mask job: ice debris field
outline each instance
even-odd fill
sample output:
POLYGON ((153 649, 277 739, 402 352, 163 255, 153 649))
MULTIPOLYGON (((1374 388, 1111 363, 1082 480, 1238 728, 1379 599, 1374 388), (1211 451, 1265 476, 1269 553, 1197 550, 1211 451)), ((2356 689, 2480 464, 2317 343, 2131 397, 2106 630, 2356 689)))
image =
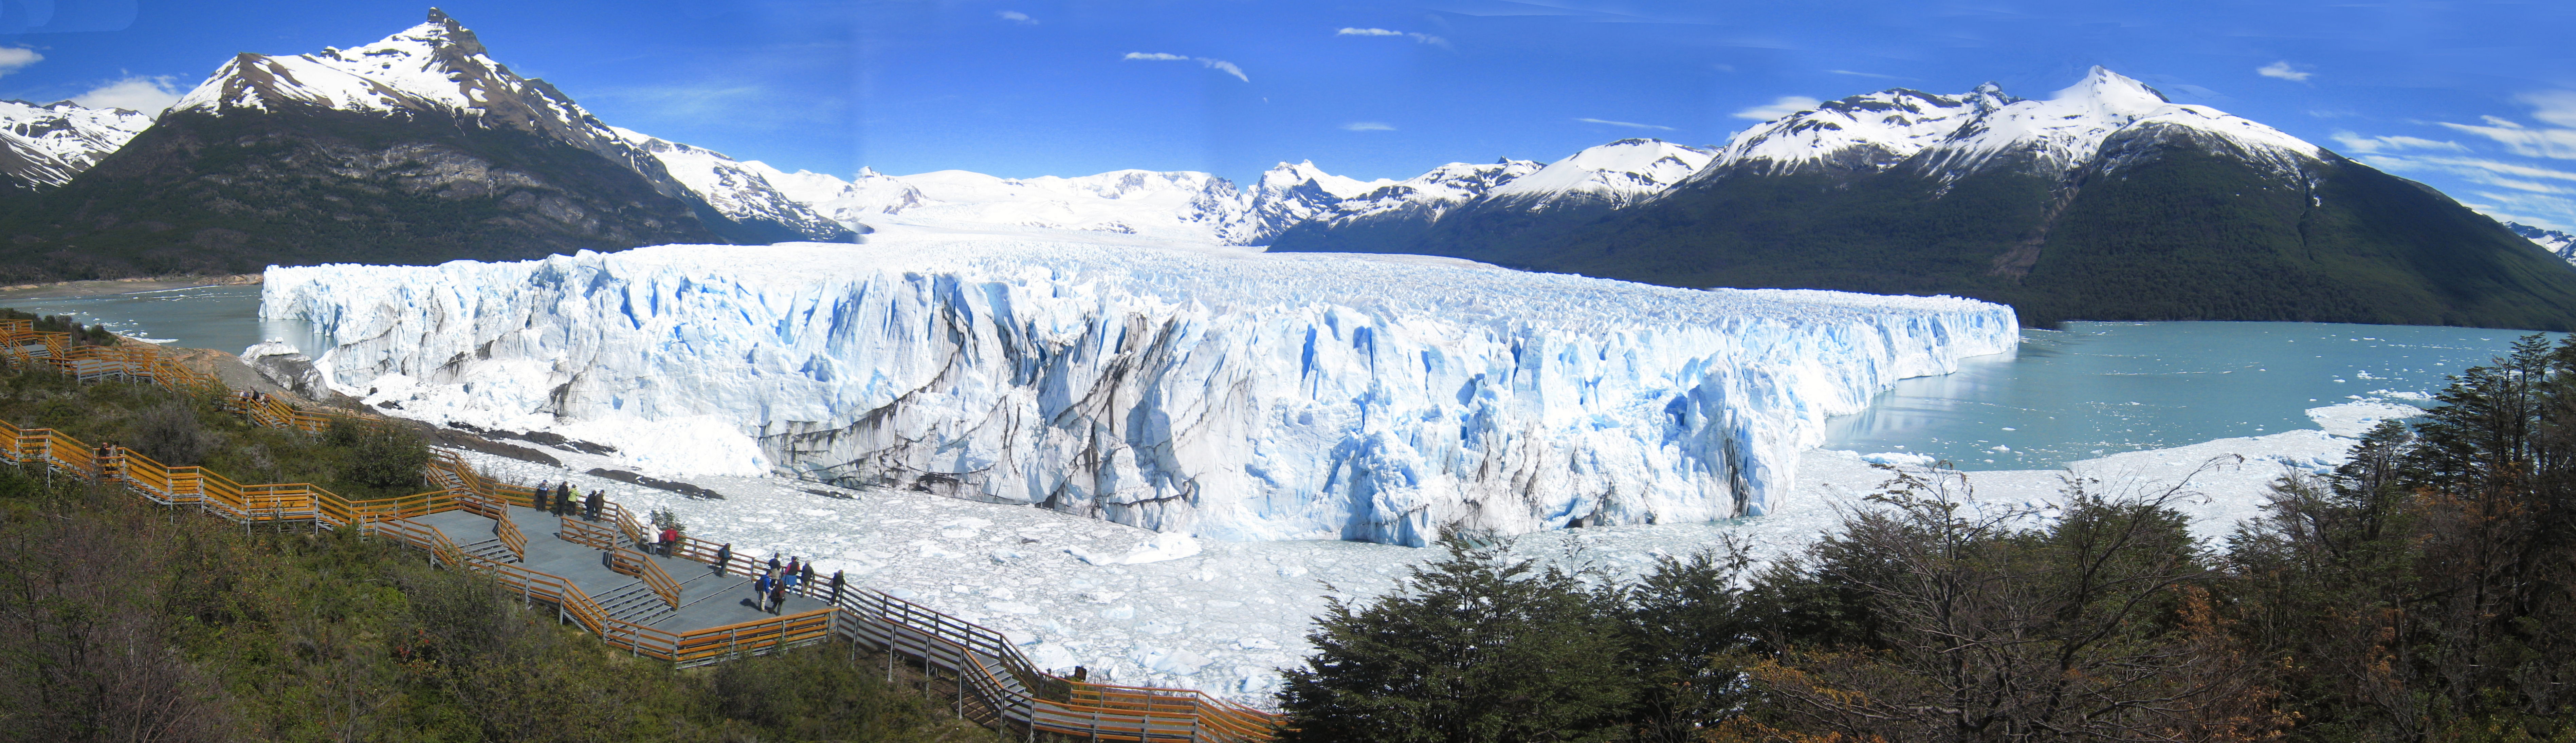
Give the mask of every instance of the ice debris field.
POLYGON ((1956 370, 1959 359, 2012 349, 2019 329, 2009 307, 1950 297, 1889 297, 1818 291, 1676 289, 1414 256, 1293 254, 1082 233, 984 233, 901 226, 859 245, 667 246, 507 263, 456 262, 434 267, 337 265, 269 270, 261 316, 306 319, 338 343, 315 364, 335 387, 399 416, 492 429, 548 432, 614 447, 621 466, 659 474, 786 474, 835 485, 911 489, 999 503, 1031 504, 1128 525, 1222 541, 1340 539, 1422 546, 1453 526, 1513 534, 1584 525, 1691 523, 1772 512, 1831 415, 1855 413, 1897 379, 1956 370))
MULTIPOLYGON (((672 509, 696 536, 730 542, 745 553, 805 556, 824 571, 849 570, 859 585, 883 590, 1007 633, 1039 664, 1062 672, 1079 663, 1121 683, 1197 688, 1268 706, 1282 669, 1297 667, 1311 650, 1303 638, 1328 597, 1368 599, 1392 589, 1407 567, 1443 555, 1441 550, 1333 540, 1222 542, 1165 534, 1022 506, 983 503, 905 490, 834 488, 775 477, 689 476, 680 479, 723 493, 724 500, 697 499, 576 473, 616 463, 612 457, 557 451, 563 469, 467 452, 465 456, 487 472, 521 483, 569 481, 585 491, 600 490, 634 509, 672 509)), ((2266 484, 2292 471, 2322 472, 2342 463, 2352 438, 2382 419, 2415 415, 2413 407, 2373 399, 2310 410, 2321 427, 2110 456, 2074 464, 2067 470, 1968 472, 1979 501, 2046 510, 2059 496, 2060 479, 2071 472, 2134 490, 2183 484, 2190 493, 2177 503, 2203 539, 2220 540, 2240 521, 2261 516, 2266 484)), ((1782 496, 1773 515, 1714 523, 1594 527, 1526 534, 1514 544, 1518 553, 1569 567, 1595 567, 1622 577, 1651 568, 1656 555, 1686 555, 1732 535, 1765 560, 1803 548, 1890 477, 1870 463, 1904 456, 1814 449, 1801 454, 1801 481, 1782 496)))

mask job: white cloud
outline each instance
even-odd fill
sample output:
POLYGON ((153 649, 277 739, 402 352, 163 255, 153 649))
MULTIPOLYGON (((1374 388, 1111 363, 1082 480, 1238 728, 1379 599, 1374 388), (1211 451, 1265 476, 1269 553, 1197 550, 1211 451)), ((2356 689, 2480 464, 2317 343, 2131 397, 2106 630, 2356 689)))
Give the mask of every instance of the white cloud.
POLYGON ((997 13, 998 18, 1022 25, 1037 25, 1039 22, 1030 16, 1022 12, 1005 10, 997 13))
POLYGON ((0 76, 18 71, 43 60, 43 56, 32 49, 13 47, 0 47, 0 76))
POLYGON ((2329 135, 2348 151, 2358 153, 2376 153, 2410 149, 2444 150, 2460 152, 2468 152, 2468 148, 2455 142, 2432 140, 2408 136, 2366 136, 2347 131, 2337 131, 2329 135))
POLYGON ((2516 154, 2531 157, 2545 157, 2561 159, 2576 159, 2576 129, 2531 129, 2516 123, 2485 116, 2494 126, 2478 126, 2442 122, 2443 126, 2484 137, 2504 145, 2516 154))
POLYGON ((1378 28, 1360 28, 1347 27, 1336 30, 1336 35, 1343 36, 1384 37, 1408 37, 1419 43, 1447 48, 1450 43, 1442 37, 1414 32, 1407 32, 1378 28))
POLYGON ((1836 69, 1825 71, 1834 74, 1870 78, 1896 80, 1908 80, 1913 79, 1898 76, 1836 69))
POLYGON ((2315 73, 2295 69, 2290 62, 2283 60, 2259 68, 2255 71, 2262 76, 2298 82, 2305 82, 2315 73))
POLYGON ((1817 99, 1803 96, 1784 96, 1776 99, 1770 103, 1745 109, 1732 114, 1733 117, 1761 121, 1767 121, 1783 117, 1801 111, 1812 110, 1822 102, 1817 99))
MULTIPOLYGON (((2566 171, 2474 157, 2428 157, 2379 154, 2367 157, 2364 163, 2390 172, 2420 172, 2429 171, 2446 173, 2477 184, 2510 189, 2528 194, 2576 194, 2576 172, 2566 171), (2566 182, 2552 184, 2544 181, 2566 182)), ((2497 194, 2489 193, 2488 198, 2503 198, 2497 194)))
POLYGON ((1576 121, 1630 128, 1648 129, 1666 131, 1673 131, 1672 127, 1639 123, 1617 121, 1592 118, 1577 118, 1576 121))
MULTIPOLYGON (((2557 90, 2526 94, 2518 97, 2524 102, 2533 106, 2533 119, 2561 126, 2576 127, 2576 91, 2557 90)), ((2490 121, 2502 121, 2489 117, 2490 121)))
POLYGON ((1248 76, 1236 65, 1228 61, 1201 57, 1190 57, 1166 53, 1151 53, 1131 52, 1123 55, 1122 60, 1165 61, 1177 61, 1190 60, 1199 62, 1204 67, 1224 72, 1245 82, 1249 82, 1248 76))
POLYGON ((174 86, 175 78, 168 76, 132 76, 107 83, 75 96, 71 100, 80 105, 93 108, 119 108, 154 114, 161 112, 179 100, 184 91, 174 86))
POLYGON ((1357 132, 1364 131, 1395 131, 1397 127, 1381 122, 1353 122, 1340 126, 1344 130, 1357 132))

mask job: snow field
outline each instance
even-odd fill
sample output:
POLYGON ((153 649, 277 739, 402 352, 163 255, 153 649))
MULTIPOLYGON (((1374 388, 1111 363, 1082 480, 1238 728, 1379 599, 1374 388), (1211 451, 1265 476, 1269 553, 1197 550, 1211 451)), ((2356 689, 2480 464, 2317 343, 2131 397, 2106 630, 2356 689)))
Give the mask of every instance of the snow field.
POLYGON ((1959 359, 2011 349, 2019 331, 2008 307, 1967 300, 1799 291, 1687 290, 1504 269, 1442 258, 1260 253, 1225 246, 896 228, 863 245, 668 246, 513 263, 457 262, 435 267, 331 266, 271 269, 261 315, 309 320, 341 344, 316 363, 338 388, 399 416, 509 430, 550 431, 619 448, 622 466, 661 474, 785 474, 848 485, 884 485, 1054 508, 1146 528, 1230 541, 1346 538, 1419 546, 1453 525, 1512 534, 1581 525, 1693 522, 1772 511, 1830 415, 1857 412, 1897 378, 1954 371, 1959 359), (646 423, 693 421, 685 434, 646 423))
MULTIPOLYGON (((722 492, 725 500, 701 500, 577 473, 617 462, 608 457, 557 451, 567 470, 463 451, 477 467, 504 480, 528 484, 569 480, 585 492, 597 490, 637 511, 671 508, 698 538, 730 542, 743 554, 807 556, 821 571, 848 570, 859 586, 883 590, 1004 632, 1039 665, 1062 672, 1081 664, 1120 683, 1196 688, 1267 706, 1281 669, 1297 667, 1312 649, 1303 638, 1329 596, 1362 601, 1389 592, 1410 565, 1443 556, 1443 550, 1324 540, 1226 543, 1194 539, 1197 553, 1153 547, 1178 537, 1030 507, 977 502, 903 490, 833 488, 775 477, 690 476, 677 478, 722 492), (1120 562, 1129 556, 1165 559, 1137 564, 1120 562)), ((1802 549, 1889 478, 1859 453, 1812 449, 1801 454, 1802 478, 1775 515, 1708 523, 1591 527, 1523 535, 1514 545, 1519 553, 1569 567, 1592 567, 1625 579, 1651 568, 1657 555, 1683 556, 1733 536, 1766 561, 1802 549)), ((2380 418, 2413 415, 2414 408, 2368 400, 2309 411, 2326 430, 2301 430, 2116 455, 2079 463, 2070 469, 2114 487, 2159 488, 2191 475, 2214 456, 2245 457, 2199 473, 2177 508, 2192 517, 2194 534, 2217 544, 2240 521, 2260 516, 2268 483, 2293 469, 2319 473, 2342 463, 2352 438, 2380 418)), ((1970 472, 1979 502, 2044 508, 2057 502, 2064 470, 1970 472)))

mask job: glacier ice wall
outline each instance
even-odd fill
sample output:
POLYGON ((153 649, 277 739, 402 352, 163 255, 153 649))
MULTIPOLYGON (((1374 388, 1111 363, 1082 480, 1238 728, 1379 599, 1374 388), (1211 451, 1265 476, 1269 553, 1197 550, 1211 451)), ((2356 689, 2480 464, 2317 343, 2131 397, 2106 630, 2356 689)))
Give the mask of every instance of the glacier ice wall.
POLYGON ((457 262, 429 268, 339 265, 268 270, 261 315, 312 321, 338 340, 318 364, 342 390, 423 420, 557 431, 659 455, 645 464, 675 470, 753 466, 832 483, 913 488, 996 502, 1027 503, 1143 527, 1232 540, 1336 538, 1423 545, 1449 526, 1515 533, 1577 525, 1690 522, 1761 513, 1791 482, 1796 453, 1821 441, 1826 416, 1856 412, 1897 378, 1953 371, 1959 358, 2011 350, 2019 331, 2010 308, 1971 300, 1769 290, 1684 290, 1419 257, 1257 253, 1234 248, 1087 244, 1054 237, 883 233, 865 245, 667 246, 512 263, 457 262), (680 442, 654 444, 654 430, 685 430, 680 442))

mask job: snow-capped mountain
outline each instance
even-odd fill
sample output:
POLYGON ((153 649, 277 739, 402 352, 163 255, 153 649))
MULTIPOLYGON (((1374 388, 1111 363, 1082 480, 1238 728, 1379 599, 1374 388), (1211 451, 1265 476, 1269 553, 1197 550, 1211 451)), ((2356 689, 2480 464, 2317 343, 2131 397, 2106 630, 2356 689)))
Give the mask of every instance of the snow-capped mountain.
POLYGON ((797 239, 830 242, 847 242, 866 226, 855 221, 845 224, 819 214, 810 205, 789 195, 769 179, 778 171, 758 162, 739 162, 718 152, 657 138, 620 127, 609 127, 620 139, 658 160, 669 175, 727 219, 745 223, 768 223, 785 227, 797 239))
POLYGON ((2515 222, 2508 221, 2502 223, 2506 228, 2552 254, 2572 264, 2576 264, 2576 236, 2566 232, 2525 225, 2515 222))
MULTIPOLYGON (((1847 97, 1745 129, 1677 183, 1645 178, 1617 207, 1505 209, 1510 194, 1566 189, 1550 172, 1524 176, 1436 219, 1315 219, 1291 229, 1271 245, 1272 250, 1433 254, 1534 269, 1675 285, 1836 289, 1861 292, 1962 295, 2014 305, 2026 324, 2046 326, 2062 320, 2255 320, 2459 324, 2541 329, 2576 328, 2576 275, 2478 214, 2427 188, 2379 172, 2274 128, 2206 106, 2177 104, 2143 83, 2098 67, 2043 100, 2017 98, 1990 83, 1954 96, 1899 89, 1847 97)), ((1662 173, 1691 164, 1690 152, 1673 152, 1662 173)))
POLYGON ((1586 149, 1550 164, 1506 159, 1484 166, 1453 162, 1416 177, 1343 200, 1310 219, 1286 229, 1272 244, 1275 250, 1323 252, 1445 252, 1452 243, 1483 242, 1499 231, 1530 240, 1654 198, 1704 169, 1716 155, 1715 151, 1650 139, 1625 139, 1586 149))
POLYGON ((0 101, 0 181, 21 191, 61 187, 151 125, 153 116, 125 109, 83 107, 67 100, 44 106, 18 100, 0 101))
POLYGON ((711 229, 755 242, 781 239, 846 240, 849 232, 786 198, 723 155, 609 126, 545 80, 523 78, 492 58, 472 32, 434 8, 423 23, 364 46, 288 56, 241 53, 181 99, 171 110, 225 116, 309 109, 379 115, 402 120, 450 120, 475 127, 510 130, 572 145, 628 167, 664 196, 711 207, 711 229))
POLYGON ((1496 204, 1534 212, 1572 203, 1620 208, 1653 198, 1704 168, 1717 154, 1709 150, 1650 139, 1626 139, 1586 149, 1528 175, 1497 185, 1487 197, 1496 204))
POLYGON ((2143 83, 2096 66, 2082 80, 2044 100, 2018 99, 1989 83, 1955 96, 1900 89, 1852 96, 1748 128, 1731 138, 1708 177, 1737 171, 1776 176, 1804 172, 1875 172, 1905 166, 1948 182, 1991 168, 2017 168, 2033 175, 2063 177, 2092 162, 2112 139, 2168 129, 2187 129, 2284 173, 2323 157, 2323 149, 2273 128, 2204 106, 2176 104, 2143 83))

